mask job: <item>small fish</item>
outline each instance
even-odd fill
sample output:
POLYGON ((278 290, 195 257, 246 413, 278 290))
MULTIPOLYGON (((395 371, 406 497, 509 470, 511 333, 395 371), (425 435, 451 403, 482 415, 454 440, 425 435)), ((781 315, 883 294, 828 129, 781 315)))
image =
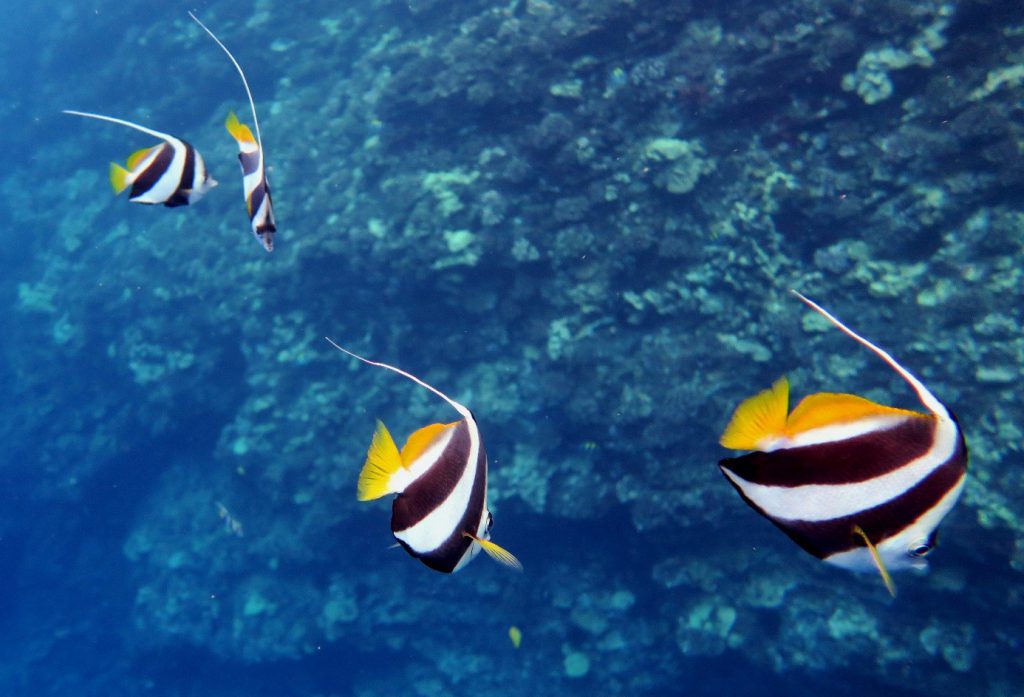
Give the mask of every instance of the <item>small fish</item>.
POLYGON ((391 527, 394 537, 407 552, 430 568, 445 573, 452 573, 464 567, 481 549, 498 562, 520 571, 522 566, 515 556, 489 539, 493 520, 487 504, 487 458, 477 424, 469 409, 418 378, 396 367, 364 358, 347 350, 328 338, 328 342, 337 349, 365 363, 398 373, 439 396, 454 408, 462 418, 453 423, 428 425, 411 434, 400 452, 383 422, 379 421, 358 480, 357 495, 360 501, 373 500, 394 493, 391 527))
POLYGON ((881 358, 912 387, 927 413, 888 407, 851 394, 819 393, 806 397, 788 413, 788 383, 785 378, 740 404, 720 439, 722 447, 756 451, 736 458, 723 459, 719 466, 742 498, 807 552, 825 561, 854 571, 878 570, 892 595, 896 593, 887 569, 926 568, 925 557, 936 545, 938 525, 956 503, 965 483, 968 455, 966 442, 954 415, 921 382, 882 349, 857 334, 813 301, 794 291, 800 300, 881 358))
POLYGON ((146 204, 162 204, 168 207, 184 206, 196 202, 218 183, 207 171, 202 155, 190 144, 173 136, 122 119, 91 113, 64 109, 64 113, 122 125, 162 140, 160 144, 136 151, 127 159, 127 168, 115 163, 110 166, 110 181, 115 193, 119 194, 130 186, 129 201, 146 204))
POLYGON ((509 628, 508 633, 509 638, 512 644, 515 649, 519 649, 521 645, 522 639, 522 632, 518 627, 513 625, 509 628))
POLYGON ((242 523, 230 513, 230 511, 219 501, 215 502, 218 512, 218 517, 224 521, 225 531, 240 538, 244 536, 244 532, 242 523))
POLYGON ((252 94, 243 70, 232 54, 213 32, 202 23, 193 13, 189 12, 190 17, 213 39, 227 55, 241 77, 248 97, 256 132, 255 137, 249 127, 240 121, 234 112, 230 112, 225 124, 228 131, 237 142, 239 147, 239 159, 243 175, 243 189, 252 231, 268 253, 273 251, 276 226, 260 131, 252 94))

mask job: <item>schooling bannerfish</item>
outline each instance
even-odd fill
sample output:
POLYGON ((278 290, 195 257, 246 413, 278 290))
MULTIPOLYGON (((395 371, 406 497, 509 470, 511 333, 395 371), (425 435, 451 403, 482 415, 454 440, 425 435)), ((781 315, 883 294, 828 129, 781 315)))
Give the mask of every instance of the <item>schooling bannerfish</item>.
POLYGON ((247 125, 241 123, 234 112, 230 112, 225 124, 228 131, 236 141, 239 147, 239 159, 243 175, 243 189, 252 232, 268 253, 273 250, 276 225, 259 126, 252 94, 243 70, 232 54, 213 32, 202 23, 193 13, 189 12, 190 17, 213 39, 227 55, 241 77, 248 97, 256 132, 255 137, 247 125))
POLYGON ((477 424, 469 409, 418 378, 396 367, 364 358, 345 349, 328 338, 328 342, 337 349, 365 363, 398 373, 439 396, 451 405, 463 418, 453 423, 428 425, 414 432, 400 451, 383 423, 379 421, 358 480, 357 495, 359 500, 366 501, 394 494, 391 526, 394 537, 407 552, 432 569, 445 573, 452 573, 464 567, 481 549, 498 562, 518 570, 523 568, 515 556, 489 539, 493 520, 487 504, 487 458, 477 424))
POLYGON ((130 186, 129 201, 144 204, 162 204, 168 207, 184 206, 196 202, 218 183, 207 171, 203 157, 192 145, 173 136, 121 119, 98 114, 64 109, 64 113, 108 122, 125 126, 162 140, 160 144, 136 151, 128 158, 126 167, 114 162, 110 166, 110 181, 115 193, 119 194, 130 186))
POLYGON ((965 439, 953 414, 918 379, 900 365, 890 354, 857 334, 817 304, 793 290, 796 296, 842 331, 875 353, 911 385, 927 413, 888 407, 851 394, 821 393, 809 395, 788 414, 788 383, 785 378, 740 404, 719 441, 725 448, 756 451, 740 457, 723 459, 719 466, 741 496, 755 510, 765 516, 807 552, 831 564, 858 571, 878 569, 892 596, 896 591, 886 569, 923 568, 928 564, 924 558, 936 545, 937 527, 959 498, 965 481, 968 456, 965 439))

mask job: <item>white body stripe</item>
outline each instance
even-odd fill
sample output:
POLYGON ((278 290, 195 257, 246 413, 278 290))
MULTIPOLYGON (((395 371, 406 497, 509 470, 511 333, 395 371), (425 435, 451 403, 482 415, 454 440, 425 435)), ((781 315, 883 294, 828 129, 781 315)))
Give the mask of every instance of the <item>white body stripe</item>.
POLYGON ((436 508, 412 527, 394 533, 395 537, 405 543, 417 553, 427 553, 441 546, 453 533, 466 512, 476 479, 477 461, 480 450, 480 439, 474 423, 466 422, 469 427, 470 449, 467 466, 462 476, 448 497, 436 508))
MULTIPOLYGON (((957 502, 965 483, 965 473, 953 488, 934 506, 898 534, 883 541, 876 547, 887 569, 894 571, 910 568, 924 568, 928 565, 926 559, 910 556, 909 551, 926 540, 957 502)), ((862 546, 848 551, 837 553, 825 558, 824 561, 850 570, 873 573, 878 571, 868 550, 862 546)))
MULTIPOLYGON (((131 198, 132 202, 155 204, 163 203, 172 197, 182 184, 189 185, 181 181, 185 164, 186 154, 186 147, 180 140, 175 139, 167 141, 173 150, 172 160, 163 174, 149 190, 138 196, 131 198)), ((138 167, 130 179, 130 183, 134 182, 138 174, 144 171, 145 167, 138 167)), ((148 162, 150 158, 146 158, 148 162)))
POLYGON ((958 432, 953 422, 938 420, 932 447, 920 457, 893 471, 866 481, 849 484, 815 485, 788 487, 755 484, 739 477, 727 469, 723 469, 726 476, 768 516, 780 520, 815 522, 845 517, 881 504, 898 496, 911 488, 952 457, 957 448, 958 432))

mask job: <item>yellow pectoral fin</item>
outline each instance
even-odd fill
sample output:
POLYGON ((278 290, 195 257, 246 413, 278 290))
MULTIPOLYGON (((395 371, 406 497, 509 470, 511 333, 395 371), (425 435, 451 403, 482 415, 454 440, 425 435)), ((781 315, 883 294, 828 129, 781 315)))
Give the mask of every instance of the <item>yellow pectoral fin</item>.
POLYGON ((855 395, 839 393, 818 393, 804 398, 794 409, 786 422, 786 434, 793 435, 817 428, 834 424, 849 423, 870 417, 900 416, 928 418, 927 414, 885 406, 855 395))
POLYGON ((419 429, 409 436, 401 451, 401 458, 403 465, 408 466, 420 456, 434 440, 435 440, 447 429, 457 424, 458 422, 446 424, 432 424, 419 429))
POLYGON ((367 453, 367 458, 360 473, 357 486, 357 498, 361 501, 373 500, 394 492, 391 483, 392 475, 402 468, 402 462, 401 457, 392 437, 383 423, 378 421, 372 441, 367 453))
POLYGON ((130 174, 126 169, 117 163, 110 162, 109 176, 110 182, 115 194, 121 194, 127 187, 130 174))
POLYGON ((465 536, 470 538, 476 542, 492 559, 508 567, 517 571, 523 571, 523 567, 521 563, 514 555, 500 546, 493 542, 468 533, 464 533, 465 536))
POLYGON ((231 111, 226 119, 225 126, 228 131, 236 141, 241 142, 256 143, 254 136, 248 126, 240 122, 235 112, 231 111))
POLYGON ((720 440, 720 444, 724 447, 737 450, 757 450, 764 439, 785 434, 788 406, 789 387, 787 378, 783 377, 775 382, 770 389, 765 390, 742 402, 736 409, 720 440))
POLYGON ((869 551, 887 589, 890 595, 895 598, 897 594, 895 585, 876 547, 870 540, 867 535, 860 526, 853 526, 853 532, 861 538, 869 551))

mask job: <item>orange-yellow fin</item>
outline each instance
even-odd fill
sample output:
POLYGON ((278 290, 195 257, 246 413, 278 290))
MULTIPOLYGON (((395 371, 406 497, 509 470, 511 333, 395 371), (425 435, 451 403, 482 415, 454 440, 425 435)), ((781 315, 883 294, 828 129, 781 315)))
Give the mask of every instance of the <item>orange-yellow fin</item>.
POLYGON ((226 119, 225 126, 228 131, 236 141, 256 144, 256 140, 248 126, 240 122, 234 111, 231 111, 226 119))
POLYGON ((786 433, 790 436, 817 428, 835 424, 850 423, 867 418, 893 416, 928 418, 930 415, 914 411, 885 406, 855 395, 839 393, 817 393, 806 397, 799 402, 787 420, 786 433))
POLYGON ((366 460, 360 473, 357 485, 357 498, 361 501, 373 500, 394 492, 391 483, 392 476, 402 468, 402 462, 400 454, 394 441, 383 422, 378 420, 376 429, 368 451, 366 460))
POLYGON ((513 554, 502 547, 493 542, 468 533, 464 533, 465 536, 470 538, 476 542, 492 559, 508 567, 517 571, 523 571, 523 567, 521 563, 513 554))
POLYGON ((855 525, 852 531, 862 539, 870 553, 875 564, 890 595, 895 598, 897 594, 895 585, 877 549, 860 526, 855 525))
POLYGON ((435 423, 421 428, 410 435, 401 450, 401 459, 403 466, 407 467, 416 459, 447 429, 459 423, 454 421, 454 423, 444 424, 435 423))
POLYGON ((111 161, 110 165, 109 176, 110 182, 115 194, 120 194, 128 187, 130 175, 129 171, 117 163, 111 161))
POLYGON ((160 146, 154 146, 147 148, 143 148, 134 152, 128 157, 126 166, 129 171, 134 172, 139 165, 153 150, 160 146))
POLYGON ((720 444, 724 447, 737 450, 757 450, 766 439, 782 436, 785 432, 788 408, 789 386, 788 381, 784 375, 776 381, 771 387, 743 401, 736 409, 720 440, 720 444))

